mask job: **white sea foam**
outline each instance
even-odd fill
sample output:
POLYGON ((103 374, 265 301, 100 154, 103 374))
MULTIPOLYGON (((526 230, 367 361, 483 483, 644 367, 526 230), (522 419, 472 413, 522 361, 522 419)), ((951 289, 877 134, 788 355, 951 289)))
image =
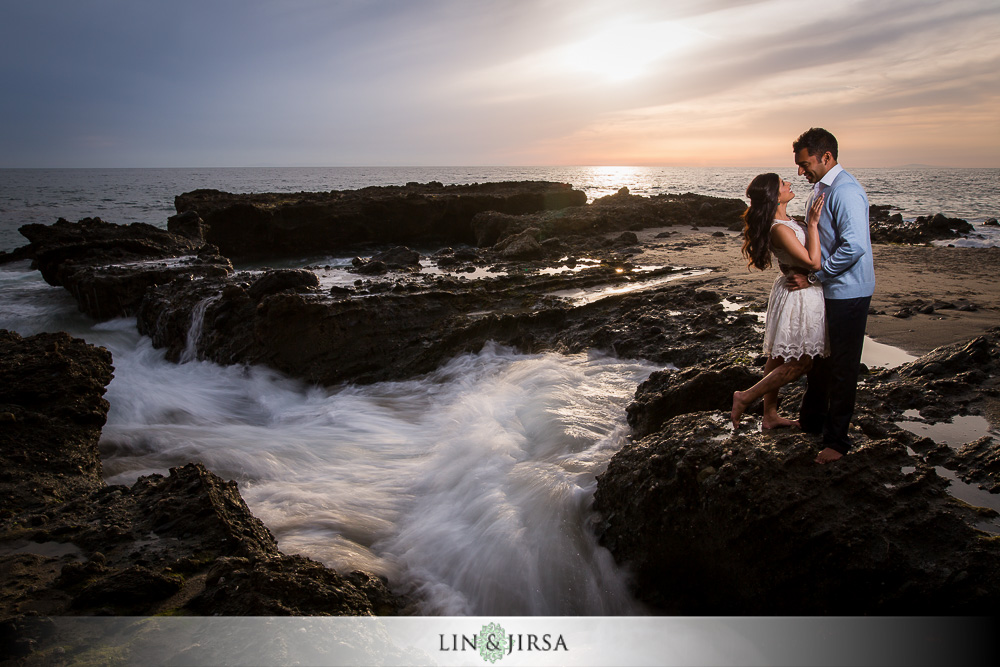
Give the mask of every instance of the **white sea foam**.
POLYGON ((107 396, 112 406, 101 443, 109 483, 132 483, 140 474, 165 473, 169 467, 198 460, 224 478, 236 478, 252 511, 275 533, 283 550, 306 554, 340 569, 366 569, 383 573, 418 598, 426 614, 615 614, 636 612, 622 573, 596 541, 590 521, 595 478, 624 440, 624 407, 636 386, 654 367, 600 356, 521 355, 495 346, 453 360, 435 373, 411 381, 325 389, 308 386, 262 368, 221 367, 201 360, 175 366, 122 321, 95 332, 114 352, 116 372, 107 396))
POLYGON ((28 260, 0 266, 0 328, 11 330, 26 336, 41 332, 66 330, 73 331, 87 328, 91 321, 79 312, 74 299, 64 288, 51 286, 43 281, 38 271, 31 269, 28 260))
POLYGON ((203 299, 192 310, 191 318, 187 334, 185 347, 180 356, 179 362, 183 364, 198 359, 198 347, 203 329, 204 319, 207 309, 214 303, 218 301, 219 295, 203 299))

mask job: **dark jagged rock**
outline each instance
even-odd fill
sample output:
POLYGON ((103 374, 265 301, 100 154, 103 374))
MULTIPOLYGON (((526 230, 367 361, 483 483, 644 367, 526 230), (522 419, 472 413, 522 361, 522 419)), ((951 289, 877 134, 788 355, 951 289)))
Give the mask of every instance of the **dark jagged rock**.
POLYGON ((627 408, 628 422, 634 437, 643 437, 657 431, 664 423, 677 415, 706 410, 726 411, 731 407, 734 388, 744 388, 752 386, 763 376, 743 366, 734 366, 716 370, 707 370, 696 366, 679 371, 656 371, 637 388, 634 400, 627 408))
POLYGON ((893 310, 889 313, 895 317, 904 319, 921 314, 929 315, 941 310, 954 310, 964 312, 975 312, 980 308, 974 303, 968 301, 964 298, 959 298, 952 301, 941 301, 937 300, 929 301, 921 299, 911 299, 901 300, 896 303, 897 310, 893 310))
POLYGON ((19 261, 28 260, 33 258, 33 250, 30 245, 22 246, 10 251, 0 251, 0 265, 19 261))
POLYGON ((901 214, 890 212, 897 207, 890 205, 885 205, 871 204, 869 207, 869 219, 870 223, 885 223, 890 222, 894 224, 902 223, 903 219, 901 214))
POLYGON ((60 274, 59 281, 76 298, 81 311, 98 320, 131 315, 149 287, 169 282, 180 277, 199 277, 224 275, 232 269, 225 259, 210 254, 178 258, 174 261, 153 260, 133 263, 96 266, 77 266, 60 274))
POLYGON ((948 346, 934 350, 914 361, 903 365, 898 372, 903 377, 921 376, 952 375, 975 369, 983 370, 989 368, 996 351, 995 347, 996 343, 987 336, 980 336, 960 346, 948 346))
POLYGON ((301 289, 308 289, 318 287, 319 281, 315 273, 304 269, 286 269, 282 270, 272 270, 265 273, 253 281, 249 288, 248 293, 249 298, 255 301, 259 301, 266 296, 287 291, 297 291, 301 289))
POLYGON ((99 577, 94 582, 87 585, 74 597, 71 606, 78 609, 113 609, 128 610, 147 607, 151 602, 162 601, 178 592, 184 586, 178 578, 173 578, 138 565, 133 566, 99 577))
POLYGON ((445 268, 463 264, 464 263, 471 263, 479 261, 481 257, 478 251, 472 248, 456 248, 447 247, 435 252, 432 258, 439 267, 445 268))
POLYGON ((518 233, 506 237, 494 246, 494 250, 500 253, 503 258, 509 260, 537 259, 543 257, 546 253, 537 238, 541 232, 535 228, 528 228, 518 233))
POLYGON ((138 312, 138 327, 158 347, 167 348, 167 358, 177 360, 189 347, 189 332, 199 331, 198 356, 225 364, 248 363, 263 364, 307 381, 326 385, 403 379, 431 371, 455 355, 477 351, 489 340, 530 352, 546 350, 581 351, 592 348, 611 351, 619 356, 682 364, 693 363, 705 349, 737 348, 754 334, 743 327, 730 332, 727 324, 737 318, 724 312, 717 299, 687 285, 666 287, 634 295, 608 297, 576 308, 550 295, 558 290, 659 278, 676 272, 670 268, 638 276, 607 265, 569 276, 516 276, 464 283, 447 279, 424 284, 413 292, 396 288, 380 290, 369 284, 368 295, 303 289, 260 296, 252 286, 264 279, 241 273, 225 280, 205 280, 194 283, 176 282, 150 289, 138 312), (192 318, 201 318, 199 326, 192 326, 192 318))
POLYGON ((167 219, 167 230, 171 232, 191 239, 204 244, 205 232, 205 226, 199 215, 194 211, 187 211, 171 217, 167 219))
POLYGON ((343 576, 306 557, 292 555, 256 560, 241 558, 223 558, 218 560, 208 573, 204 590, 189 604, 193 610, 204 615, 252 616, 357 615, 359 609, 378 615, 391 615, 399 612, 399 600, 388 593, 385 580, 359 570, 343 576))
POLYGON ((956 218, 950 218, 939 213, 932 216, 921 216, 910 222, 905 222, 900 214, 889 216, 879 215, 870 217, 870 233, 872 241, 878 243, 893 243, 922 244, 937 240, 955 239, 974 231, 974 227, 965 220, 956 218))
POLYGON ((20 231, 29 241, 35 265, 49 284, 66 288, 76 299, 81 311, 99 320, 132 314, 149 286, 168 282, 180 276, 199 277, 227 275, 232 269, 229 260, 220 256, 214 247, 205 245, 201 238, 181 235, 145 224, 117 225, 94 218, 86 218, 74 224, 62 219, 51 225, 32 224, 21 226, 20 231))
POLYGON ((352 264, 356 272, 365 275, 377 275, 386 273, 391 270, 417 272, 421 271, 420 260, 420 253, 402 246, 398 246, 376 253, 370 259, 354 258, 352 264))
MULTIPOLYGON (((745 386, 728 374, 699 371, 653 374, 629 410, 629 418, 645 430, 615 455, 598 482, 594 505, 603 517, 601 539, 619 561, 634 572, 639 596, 659 609, 680 614, 973 614, 989 614, 1000 587, 1000 542, 980 527, 987 522, 999 527, 997 511, 958 502, 948 494, 949 482, 935 465, 957 471, 962 479, 991 491, 1000 487, 1000 445, 989 435, 956 449, 919 437, 895 425, 906 409, 916 409, 927 419, 947 419, 951 415, 995 410, 1000 382, 1000 328, 972 341, 942 348, 896 370, 870 373, 859 388, 854 450, 838 462, 822 466, 812 462, 821 443, 793 429, 765 435, 748 424, 734 433, 728 422, 728 407, 710 406, 679 391, 700 378, 699 393, 719 397, 745 386)), ((792 405, 801 397, 801 384, 782 390, 792 405)))
POLYGON ((634 570, 639 595, 664 609, 682 614, 851 615, 878 614, 988 614, 1000 589, 1000 547, 993 538, 972 527, 983 518, 981 511, 954 503, 945 492, 948 483, 929 466, 906 456, 906 433, 868 441, 834 467, 814 464, 817 448, 811 440, 800 435, 731 434, 719 413, 693 413, 676 417, 656 433, 619 451, 600 480, 595 499, 597 508, 608 517, 602 540, 620 560, 634 570), (915 463, 913 473, 903 473, 900 468, 915 463))
POLYGON ((162 229, 143 223, 120 225, 105 222, 99 218, 85 218, 75 224, 61 218, 52 225, 33 224, 23 225, 18 231, 30 241, 35 255, 36 267, 49 284, 60 285, 59 276, 65 264, 94 263, 109 264, 194 254, 201 246, 162 229))
POLYGON ((398 246, 375 254, 371 259, 384 262, 389 268, 408 268, 419 264, 420 260, 420 255, 418 252, 402 246, 398 246))
POLYGON ((175 207, 179 214, 194 210, 204 222, 205 239, 233 259, 294 256, 342 252, 346 249, 367 244, 472 243, 473 235, 470 223, 476 213, 494 211, 515 215, 580 206, 586 203, 586 195, 566 184, 543 182, 509 182, 444 186, 439 183, 364 188, 358 190, 321 193, 294 193, 231 194, 214 190, 198 190, 175 197, 175 207))
POLYGON ((356 257, 352 263, 356 272, 365 275, 380 275, 388 272, 389 268, 384 262, 377 260, 363 260, 356 257))
POLYGON ((634 232, 628 231, 629 232, 624 232, 616 238, 613 242, 614 245, 631 246, 638 244, 638 238, 634 232))
POLYGON ((141 478, 132 486, 103 487, 17 516, 0 526, 0 549, 16 549, 15 566, 0 572, 4 594, 0 601, 0 616, 5 617, 33 609, 52 614, 83 614, 148 615, 156 613, 259 615, 396 613, 402 606, 382 579, 363 573, 343 576, 308 558, 281 554, 271 533, 246 507, 235 482, 225 482, 198 463, 171 469, 169 476, 153 475, 141 478), (254 572, 264 583, 236 594, 240 581, 221 582, 219 577, 239 571, 254 572), (294 592, 314 588, 316 594, 308 598, 294 592), (18 585, 14 581, 30 582, 30 586, 18 585))
POLYGON ((716 197, 692 193, 655 195, 650 198, 629 194, 626 187, 617 193, 595 200, 593 205, 604 214, 620 215, 629 222, 632 230, 653 227, 680 225, 705 226, 725 226, 734 231, 740 231, 743 225, 740 217, 747 207, 742 199, 716 197))
POLYGON ((63 334, 41 334, 27 338, 0 330, 0 461, 3 465, 3 505, 0 516, 0 634, 5 656, 20 648, 25 615, 267 614, 396 614, 402 605, 380 578, 360 571, 342 576, 307 557, 282 555, 271 532, 248 510, 235 482, 224 481, 197 463, 171 469, 168 475, 143 476, 131 486, 107 486, 101 478, 98 442, 109 406, 102 396, 112 373, 110 353, 63 334), (254 587, 239 589, 239 582, 249 579, 254 587))
POLYGON ((620 193, 597 199, 589 206, 525 215, 506 215, 502 212, 485 212, 476 216, 472 222, 476 246, 489 247, 510 236, 520 234, 530 228, 536 228, 535 237, 540 240, 556 237, 584 236, 588 237, 616 231, 633 231, 651 227, 683 225, 724 226, 735 231, 742 230, 741 214, 747 209, 743 200, 720 198, 689 193, 677 195, 666 194, 648 197, 620 193))
POLYGON ((6 519, 17 513, 49 503, 68 500, 78 494, 98 488, 102 485, 102 469, 96 446, 110 406, 102 396, 112 377, 111 354, 103 348, 95 348, 64 333, 50 333, 24 338, 13 332, 0 329, 0 489, 0 519, 6 519))

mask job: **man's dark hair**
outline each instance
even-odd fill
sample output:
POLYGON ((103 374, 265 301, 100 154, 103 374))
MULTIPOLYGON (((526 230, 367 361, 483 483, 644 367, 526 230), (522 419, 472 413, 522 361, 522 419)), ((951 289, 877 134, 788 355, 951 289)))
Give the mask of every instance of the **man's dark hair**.
POLYGON ((836 139, 833 134, 826 130, 821 128, 811 128, 800 135, 798 139, 793 142, 793 150, 796 154, 802 149, 806 149, 810 156, 821 156, 827 152, 830 152, 835 162, 838 158, 838 144, 836 139))

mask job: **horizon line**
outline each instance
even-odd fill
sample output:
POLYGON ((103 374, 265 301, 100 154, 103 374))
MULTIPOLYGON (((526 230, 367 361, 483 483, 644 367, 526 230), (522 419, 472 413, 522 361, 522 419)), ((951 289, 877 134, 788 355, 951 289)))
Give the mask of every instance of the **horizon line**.
MULTIPOLYGON (((17 166, 0 166, 0 170, 107 170, 130 169, 342 169, 494 169, 501 168, 522 169, 545 168, 648 169, 782 169, 795 165, 780 164, 728 165, 697 165, 693 164, 673 165, 627 164, 442 164, 404 164, 294 165, 254 164, 256 165, 198 165, 172 166, 168 165, 150 166, 35 166, 31 167, 17 166)), ((905 168, 976 169, 1000 169, 1000 166, 962 166, 920 163, 908 163, 889 165, 849 165, 855 169, 901 169, 905 168)))

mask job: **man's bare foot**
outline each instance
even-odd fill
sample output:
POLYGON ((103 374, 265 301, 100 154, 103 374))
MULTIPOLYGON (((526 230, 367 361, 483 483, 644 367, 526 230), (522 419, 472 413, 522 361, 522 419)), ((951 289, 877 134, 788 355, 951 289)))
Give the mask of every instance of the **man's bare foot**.
POLYGON ((762 421, 762 428, 767 430, 780 428, 795 427, 799 427, 800 425, 798 421, 789 419, 775 415, 776 416, 771 416, 765 415, 762 421))
POLYGON ((842 458, 843 454, 829 447, 822 450, 816 457, 815 462, 819 464, 824 464, 836 461, 842 458))
POLYGON ((744 391, 743 393, 738 391, 733 393, 733 402, 731 415, 731 419, 734 429, 739 428, 740 419, 749 404, 743 400, 744 391))

